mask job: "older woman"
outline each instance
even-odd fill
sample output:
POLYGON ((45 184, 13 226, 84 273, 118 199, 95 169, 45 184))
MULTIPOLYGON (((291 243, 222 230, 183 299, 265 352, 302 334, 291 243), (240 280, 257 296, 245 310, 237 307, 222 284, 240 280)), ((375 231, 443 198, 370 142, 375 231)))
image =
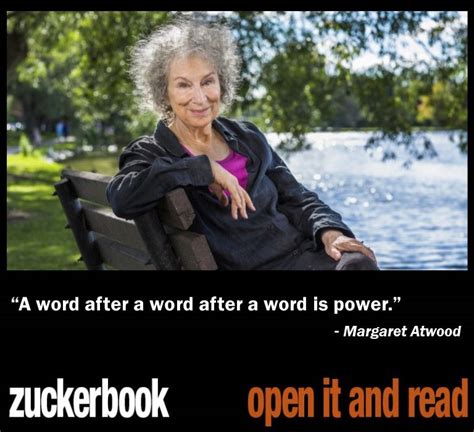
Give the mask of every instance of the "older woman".
POLYGON ((321 201, 316 193, 309 190, 299 183, 279 156, 269 145, 263 133, 251 122, 233 120, 220 116, 221 109, 232 102, 238 80, 240 59, 229 29, 221 25, 210 25, 190 20, 178 20, 160 28, 136 46, 133 54, 132 75, 145 103, 154 108, 162 116, 153 135, 140 137, 125 148, 119 162, 120 170, 108 185, 107 196, 115 213, 120 217, 130 219, 150 210, 168 192, 178 187, 184 187, 196 212, 196 217, 192 229, 206 236, 219 268, 224 269, 297 269, 305 270, 350 269, 377 269, 373 252, 357 240, 338 214, 321 201))

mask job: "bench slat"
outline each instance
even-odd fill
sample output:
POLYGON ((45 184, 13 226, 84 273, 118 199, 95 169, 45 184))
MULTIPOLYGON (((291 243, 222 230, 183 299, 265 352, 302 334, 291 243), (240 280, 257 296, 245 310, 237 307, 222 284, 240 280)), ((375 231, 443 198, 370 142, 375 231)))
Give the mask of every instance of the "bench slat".
POLYGON ((184 189, 180 188, 167 193, 165 197, 158 202, 158 213, 163 224, 182 230, 187 230, 192 224, 195 217, 195 213, 184 189))
POLYGON ((103 259, 105 263, 117 269, 124 270, 155 270, 155 268, 151 262, 148 255, 141 251, 130 248, 123 245, 100 235, 96 233, 96 243, 103 259))
POLYGON ((62 177, 67 178, 72 182, 77 195, 79 198, 105 206, 110 206, 107 200, 105 191, 108 183, 112 177, 99 174, 65 169, 62 173, 62 177))
POLYGON ((102 207, 98 207, 89 203, 83 202, 83 209, 87 224, 89 229, 103 235, 108 238, 123 244, 147 253, 147 249, 140 235, 134 222, 116 217, 110 209, 102 207))
POLYGON ((187 231, 193 223, 195 213, 184 189, 180 187, 170 192, 158 202, 157 208, 131 221, 115 217, 106 198, 106 188, 112 177, 100 174, 65 169, 62 173, 62 177, 70 181, 76 194, 81 200, 82 210, 87 227, 96 237, 96 245, 105 263, 117 269, 138 270, 176 269, 180 267, 175 255, 179 257, 182 267, 191 270, 216 270, 217 266, 204 236, 187 231), (167 235, 161 223, 166 226, 167 235))
POLYGON ((188 232, 176 232, 169 235, 173 248, 180 259, 185 270, 216 270, 217 266, 210 250, 206 239, 203 235, 187 231, 188 232))
POLYGON ((83 217, 81 202, 76 196, 74 188, 69 179, 64 178, 54 185, 58 197, 61 204, 68 223, 68 227, 71 229, 83 260, 88 270, 104 270, 101 256, 96 246, 91 239, 83 217))
MULTIPOLYGON (((174 228, 186 230, 190 227, 195 217, 195 213, 184 189, 178 188, 166 194, 166 196, 159 201, 158 206, 159 215, 162 222, 174 228)), ((106 189, 108 184, 112 177, 100 174, 65 169, 62 173, 62 176, 71 180, 75 189, 76 193, 79 198, 105 206, 110 208, 110 204, 106 197, 106 189)))

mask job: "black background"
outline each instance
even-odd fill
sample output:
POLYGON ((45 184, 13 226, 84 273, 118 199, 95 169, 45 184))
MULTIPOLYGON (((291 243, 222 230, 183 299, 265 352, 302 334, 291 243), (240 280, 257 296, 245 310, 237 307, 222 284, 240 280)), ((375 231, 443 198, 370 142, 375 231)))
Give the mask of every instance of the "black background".
MULTIPOLYGON (((5 272, 1 273, 0 304, 0 432, 37 431, 103 430, 158 431, 179 430, 298 431, 396 432, 440 431, 474 431, 472 393, 474 354, 474 315, 473 274, 465 272, 384 272, 367 274, 343 273, 156 273, 152 274, 116 272, 104 274, 85 272, 5 272), (100 295, 116 298, 186 298, 192 294, 196 301, 213 295, 243 299, 320 297, 330 301, 334 298, 366 298, 389 299, 401 295, 402 301, 392 312, 346 313, 335 317, 330 313, 187 313, 183 314, 131 313, 17 313, 11 297, 48 298, 94 298, 100 295), (63 377, 67 386, 99 386, 103 377, 109 378, 109 384, 118 388, 148 386, 152 377, 159 378, 160 386, 170 387, 166 400, 171 417, 166 419, 8 419, 8 411, 12 400, 7 391, 12 386, 54 386, 58 377, 63 377), (400 378, 401 411, 399 419, 322 419, 318 403, 323 377, 338 378, 343 390, 356 386, 389 386, 393 377, 400 378), (262 419, 251 419, 247 413, 247 393, 252 386, 313 386, 316 394, 316 417, 307 419, 275 419, 273 428, 264 428, 262 419), (470 378, 470 419, 407 419, 405 391, 409 386, 458 386, 462 377, 470 378), (345 339, 333 332, 347 324, 370 326, 464 326, 460 339, 387 339, 373 340, 345 339)), ((164 9, 178 5, 153 4, 147 1, 117 2, 71 0, 67 2, 14 2, 7 9, 41 10, 90 9, 141 10, 164 9)), ((330 9, 402 10, 407 8, 418 10, 445 9, 428 2, 354 3, 331 2, 330 9)), ((239 1, 232 9, 315 9, 307 2, 292 2, 290 6, 239 1)), ((224 6, 180 2, 179 9, 220 9, 224 6)), ((449 9, 466 10, 463 2, 449 2, 449 9)), ((347 407, 347 399, 341 398, 342 409, 347 407)))
POLYGON ((410 386, 459 386, 463 377, 473 379, 474 296, 467 295, 472 284, 468 272, 382 272, 378 274, 277 272, 259 273, 164 273, 145 276, 141 273, 100 274, 96 273, 33 273, 9 272, 7 282, 25 287, 5 290, 1 298, 2 355, 0 431, 39 430, 115 430, 118 426, 131 430, 229 430, 252 431, 266 430, 357 431, 472 431, 473 419, 408 419, 405 394, 410 386), (153 377, 159 379, 160 386, 170 387, 166 400, 171 418, 128 419, 8 419, 8 409, 12 401, 7 388, 17 386, 55 386, 57 377, 63 377, 67 386, 100 386, 102 377, 109 378, 109 385, 119 388, 149 386, 153 377), (314 295, 324 300, 370 298, 392 300, 395 295, 403 299, 389 312, 346 312, 336 316, 331 312, 186 312, 182 313, 144 312, 94 312, 50 313, 18 312, 10 297, 24 295, 31 299, 80 297, 81 303, 100 295, 115 299, 184 298, 193 295, 195 308, 199 301, 215 295, 229 299, 300 298, 306 295, 309 306, 314 295), (253 386, 265 387, 310 386, 315 390, 316 409, 314 418, 298 419, 275 419, 272 428, 264 428, 264 419, 252 419, 247 412, 247 394, 253 386), (389 386, 393 378, 400 378, 400 417, 396 419, 351 419, 347 413, 347 390, 354 386, 389 386), (418 325, 448 327, 463 326, 462 337, 422 339, 398 338, 372 340, 344 338, 333 331, 345 325, 378 326, 392 327, 418 325), (324 419, 321 413, 321 392, 323 377, 338 378, 343 392, 340 403, 343 414, 342 419, 324 419), (54 289, 45 290, 41 285, 59 278, 63 281, 54 289), (26 287, 26 279, 35 285, 26 287))

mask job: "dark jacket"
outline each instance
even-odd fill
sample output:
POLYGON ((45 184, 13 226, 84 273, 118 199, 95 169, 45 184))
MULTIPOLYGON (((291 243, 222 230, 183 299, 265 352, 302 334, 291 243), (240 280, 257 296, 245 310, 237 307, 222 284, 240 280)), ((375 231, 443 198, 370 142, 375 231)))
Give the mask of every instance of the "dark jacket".
POLYGON ((232 219, 230 207, 223 207, 215 195, 211 194, 207 186, 214 181, 209 159, 204 155, 192 157, 187 154, 172 131, 160 120, 152 137, 144 136, 130 143, 120 156, 119 165, 120 170, 110 182, 107 188, 107 197, 116 215, 123 218, 132 219, 152 209, 160 198, 177 187, 184 187, 197 214, 191 230, 205 235, 220 269, 245 269, 272 268, 271 263, 289 254, 301 245, 305 239, 312 239, 316 249, 323 247, 320 238, 322 228, 336 228, 348 236, 354 237, 353 232, 341 221, 341 216, 321 201, 316 193, 309 190, 299 183, 282 160, 268 143, 262 132, 252 123, 219 117, 213 121, 213 125, 221 134, 233 150, 247 156, 248 185, 247 190, 257 211, 248 210, 248 219, 232 219))

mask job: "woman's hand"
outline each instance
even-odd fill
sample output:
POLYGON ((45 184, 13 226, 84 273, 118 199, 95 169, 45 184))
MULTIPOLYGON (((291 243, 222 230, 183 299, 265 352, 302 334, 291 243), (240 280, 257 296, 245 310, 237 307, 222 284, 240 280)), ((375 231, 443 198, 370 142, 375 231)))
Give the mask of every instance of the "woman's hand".
POLYGON ((227 206, 229 203, 229 197, 223 192, 227 190, 230 195, 231 205, 231 212, 233 219, 237 220, 239 212, 241 217, 248 219, 247 211, 247 207, 254 211, 256 210, 250 197, 246 191, 240 185, 237 178, 226 170, 216 162, 210 159, 212 171, 215 182, 209 186, 211 190, 218 198, 223 206, 227 206))
POLYGON ((356 239, 345 236, 339 230, 327 229, 321 234, 321 240, 324 244, 326 253, 332 258, 337 261, 339 261, 341 257, 341 252, 359 252, 367 256, 376 262, 375 256, 372 250, 366 246, 360 241, 356 239))

